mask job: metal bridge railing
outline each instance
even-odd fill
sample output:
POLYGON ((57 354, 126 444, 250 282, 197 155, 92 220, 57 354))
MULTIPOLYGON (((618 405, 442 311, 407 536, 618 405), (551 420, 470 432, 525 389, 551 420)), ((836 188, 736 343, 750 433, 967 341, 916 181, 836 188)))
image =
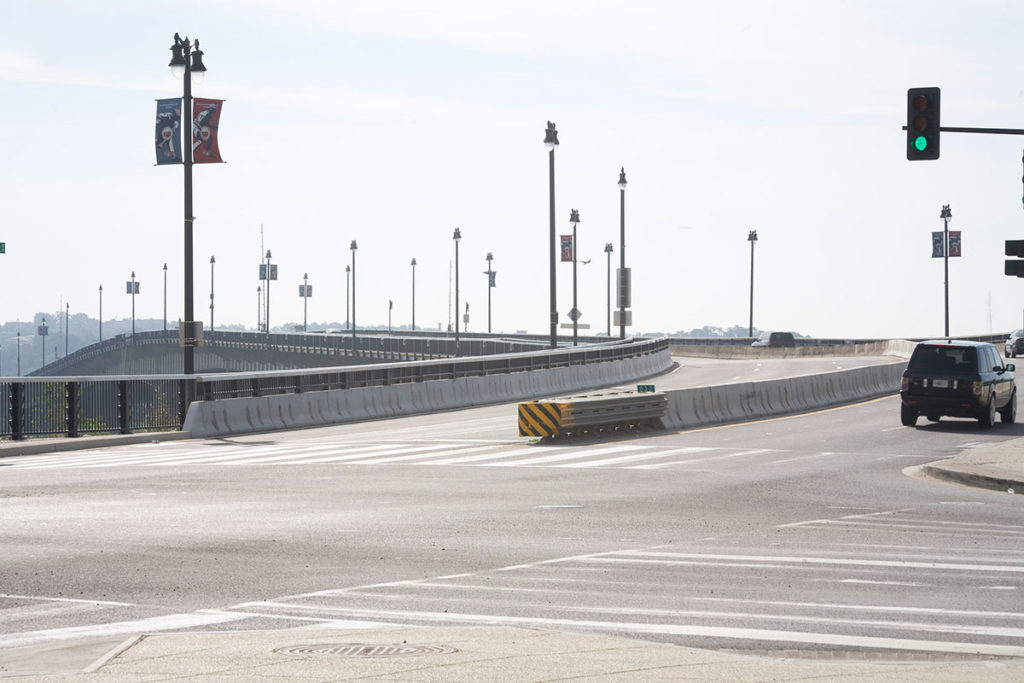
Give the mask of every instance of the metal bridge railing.
MULTIPOLYGON (((647 339, 562 349, 381 364, 260 372, 187 375, 52 377, 0 378, 0 438, 19 439, 42 436, 78 436, 85 434, 180 430, 192 400, 215 400, 388 385, 543 370, 619 360, 663 352, 669 348, 667 339, 647 339)), ((492 340, 476 340, 487 344, 492 340)))

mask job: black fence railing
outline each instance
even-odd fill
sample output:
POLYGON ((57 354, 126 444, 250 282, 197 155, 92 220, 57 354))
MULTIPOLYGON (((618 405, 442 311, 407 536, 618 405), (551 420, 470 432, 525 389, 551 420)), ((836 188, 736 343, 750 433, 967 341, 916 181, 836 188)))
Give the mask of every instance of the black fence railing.
POLYGON ((636 340, 564 349, 367 365, 244 373, 222 373, 190 375, 157 375, 141 377, 35 377, 0 380, 0 438, 21 439, 30 437, 174 430, 182 428, 191 400, 212 400, 354 388, 436 380, 444 380, 558 368, 627 359, 667 351, 668 340, 636 340))
POLYGON ((50 380, 27 378, 16 381, 0 380, 0 410, 5 418, 0 424, 0 436, 16 440, 40 436, 79 436, 84 434, 129 433, 144 431, 163 431, 179 429, 183 423, 189 400, 194 391, 194 380, 183 376, 165 376, 142 378, 57 378, 50 380))

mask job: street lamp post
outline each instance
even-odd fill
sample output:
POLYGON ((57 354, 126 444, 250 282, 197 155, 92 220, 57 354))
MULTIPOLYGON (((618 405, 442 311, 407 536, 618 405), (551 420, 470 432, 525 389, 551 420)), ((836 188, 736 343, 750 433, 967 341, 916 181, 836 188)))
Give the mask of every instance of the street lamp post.
POLYGON ((266 302, 264 311, 265 317, 265 322, 264 327, 265 331, 269 336, 270 332, 270 287, 272 266, 271 261, 272 255, 269 249, 266 252, 266 278, 267 286, 265 289, 265 294, 266 302))
POLYGON ((607 256, 607 281, 606 289, 607 307, 607 336, 610 337, 611 331, 611 318, 610 269, 611 255, 613 251, 613 246, 610 242, 605 244, 604 251, 607 256))
MULTIPOLYGON (((191 122, 186 127, 185 144, 183 148, 184 190, 184 310, 185 339, 195 340, 193 297, 193 231, 192 172, 193 160, 192 153, 193 143, 191 122)), ((175 44, 171 47, 172 59, 169 65, 174 76, 183 79, 183 112, 191 119, 192 102, 191 83, 200 84, 204 79, 206 68, 202 61, 203 52, 199 48, 199 40, 191 41, 186 37, 183 41, 177 33, 174 35, 175 44)), ((183 373, 187 375, 194 373, 194 346, 187 341, 183 350, 183 373)))
POLYGON ((577 227, 580 221, 579 212, 575 209, 571 209, 570 216, 570 222, 572 225, 572 251, 573 293, 573 303, 570 315, 572 319, 573 339, 573 346, 578 346, 578 325, 579 311, 577 305, 577 227))
POLYGON ((351 326, 349 310, 350 294, 349 286, 351 271, 351 267, 347 264, 345 269, 346 277, 346 307, 345 320, 346 330, 351 326))
POLYGON ((557 329, 558 321, 556 291, 556 250, 555 205, 555 184, 554 171, 555 167, 554 152, 559 143, 554 122, 547 121, 544 143, 549 155, 549 270, 550 292, 550 348, 554 349, 557 345, 557 329))
POLYGON ((103 288, 102 283, 99 287, 99 341, 102 341, 102 320, 103 316, 102 311, 102 300, 103 288))
POLYGON ((309 287, 308 282, 308 273, 304 273, 303 277, 302 296, 304 300, 304 316, 303 331, 307 332, 308 310, 309 287))
POLYGON ((167 327, 167 265, 165 262, 162 269, 163 273, 163 329, 166 333, 167 327))
POLYGON ((455 309, 456 313, 455 320, 455 333, 456 355, 460 355, 459 318, 458 314, 459 308, 459 245, 461 238, 461 233, 459 228, 455 228, 453 235, 453 239, 455 244, 455 309))
POLYGON ((128 292, 131 296, 132 324, 132 340, 134 344, 135 328, 135 295, 139 290, 139 283, 136 282, 135 278, 136 276, 134 271, 132 271, 130 280, 127 284, 128 292))
POLYGON ((66 302, 65 321, 65 357, 67 357, 69 350, 69 309, 70 305, 69 302, 66 302))
POLYGON ((257 289, 257 331, 260 331, 262 324, 262 286, 258 284, 257 289))
POLYGON ((416 258, 412 258, 410 265, 411 265, 412 277, 412 319, 411 323, 413 332, 416 328, 415 323, 415 271, 417 263, 416 258))
POLYGON ((21 334, 19 330, 17 333, 17 376, 21 377, 21 334))
POLYGON ((617 183, 620 190, 620 264, 618 282, 618 293, 620 338, 625 339, 627 294, 631 284, 628 280, 625 263, 625 191, 627 182, 623 166, 617 183))
POLYGON ((356 344, 356 252, 358 248, 356 240, 351 240, 350 247, 352 258, 351 270, 352 276, 352 297, 351 304, 352 342, 352 352, 354 356, 357 355, 356 344))
POLYGON ((45 356, 45 342, 48 335, 48 326, 47 328, 45 317, 42 317, 42 324, 39 329, 40 336, 42 337, 42 346, 41 363, 41 367, 46 365, 45 356))
POLYGON ((390 336, 392 332, 392 320, 393 300, 389 299, 388 318, 388 335, 390 336))
POLYGON ((210 303, 209 305, 211 321, 210 326, 210 331, 214 331, 214 274, 215 258, 212 254, 210 258, 211 280, 210 303))
POLYGON ((488 266, 486 273, 488 280, 487 284, 488 290, 488 318, 487 331, 489 335, 491 332, 491 291, 494 274, 492 267, 493 256, 491 252, 487 252, 486 259, 488 266))
POLYGON ((947 339, 949 338, 949 272, 948 268, 949 260, 949 235, 948 226, 952 217, 951 212, 950 205, 943 205, 940 215, 943 222, 944 229, 943 236, 944 280, 945 315, 944 320, 944 334, 947 339))
POLYGON ((751 250, 750 281, 750 306, 749 319, 748 336, 753 338, 753 313, 754 291, 754 247, 758 239, 756 230, 751 230, 748 234, 748 241, 750 241, 751 250))

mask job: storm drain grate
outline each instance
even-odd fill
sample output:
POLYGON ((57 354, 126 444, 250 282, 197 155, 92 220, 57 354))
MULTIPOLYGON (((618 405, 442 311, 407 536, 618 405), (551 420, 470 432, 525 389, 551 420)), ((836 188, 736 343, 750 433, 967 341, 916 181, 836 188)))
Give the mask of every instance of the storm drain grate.
POLYGON ((306 656, 311 655, 327 655, 347 657, 366 657, 370 658, 432 654, 451 654, 459 651, 455 648, 447 646, 414 645, 408 644, 376 644, 343 643, 339 644, 325 644, 299 645, 275 649, 275 653, 290 655, 306 656))

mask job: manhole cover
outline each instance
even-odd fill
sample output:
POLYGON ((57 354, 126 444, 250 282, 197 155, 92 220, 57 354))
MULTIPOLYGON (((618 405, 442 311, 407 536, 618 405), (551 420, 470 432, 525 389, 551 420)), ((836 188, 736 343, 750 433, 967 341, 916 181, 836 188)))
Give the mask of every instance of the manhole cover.
POLYGON ((449 654, 459 652, 456 648, 445 646, 438 646, 403 644, 376 644, 343 643, 339 644, 323 644, 299 645, 275 649, 275 653, 304 656, 313 655, 328 655, 348 657, 383 657, 434 654, 449 654))

